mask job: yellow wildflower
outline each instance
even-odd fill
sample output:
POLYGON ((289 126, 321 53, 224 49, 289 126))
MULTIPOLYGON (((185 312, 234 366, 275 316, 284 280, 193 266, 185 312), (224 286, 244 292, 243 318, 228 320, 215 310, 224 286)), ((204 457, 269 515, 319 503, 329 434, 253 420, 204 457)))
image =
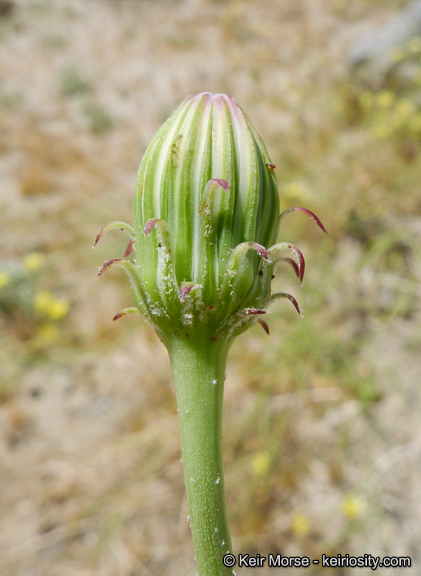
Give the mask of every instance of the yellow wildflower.
POLYGON ((55 299, 50 305, 47 311, 47 314, 51 320, 58 320, 64 317, 68 313, 69 307, 68 302, 62 299, 55 299))
POLYGON ((264 452, 259 452, 252 458, 251 464, 253 471, 256 476, 264 476, 268 472, 270 465, 270 458, 268 454, 264 452))
POLYGON ((54 301, 54 297, 50 292, 46 291, 41 291, 36 294, 34 301, 34 306, 35 310, 43 314, 48 314, 48 311, 51 305, 54 301))
POLYGON ((305 515, 301 513, 296 513, 291 519, 291 529, 293 533, 296 538, 305 538, 309 532, 310 528, 310 522, 309 518, 305 515))
POLYGON ((411 117, 414 113, 415 111, 415 107, 413 103, 409 100, 405 98, 403 98, 397 103, 396 107, 396 111, 402 118, 407 119, 411 117))
POLYGON ((6 287, 10 282, 10 278, 11 278, 9 273, 2 271, 0 271, 0 289, 6 287))
POLYGON ((358 518, 361 514, 363 510, 363 501, 359 496, 350 494, 344 497, 341 504, 341 508, 343 515, 347 518, 351 520, 358 518))
POLYGON ((34 308, 40 313, 48 317, 52 320, 58 320, 62 318, 67 314, 69 309, 69 305, 67 301, 63 299, 55 299, 51 293, 47 291, 43 291, 38 293, 35 297, 34 302, 34 308))
POLYGON ((42 253, 38 252, 32 252, 24 257, 22 261, 22 266, 29 272, 34 272, 41 268, 45 261, 45 257, 42 253))
POLYGON ((390 108, 394 103, 396 99, 396 98, 395 94, 391 91, 389 90, 385 90, 380 92, 377 96, 376 101, 379 107, 384 108, 390 108))

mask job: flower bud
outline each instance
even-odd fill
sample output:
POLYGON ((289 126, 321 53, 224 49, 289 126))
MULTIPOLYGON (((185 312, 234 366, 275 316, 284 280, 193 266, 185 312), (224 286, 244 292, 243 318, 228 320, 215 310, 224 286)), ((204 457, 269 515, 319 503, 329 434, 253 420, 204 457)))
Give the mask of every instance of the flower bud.
MULTIPOLYGON (((275 246, 280 220, 278 191, 274 169, 264 144, 245 114, 232 98, 223 94, 202 93, 187 98, 157 132, 146 152, 139 168, 134 201, 134 228, 118 221, 100 231, 97 242, 104 231, 113 228, 121 228, 130 234, 131 240, 124 258, 105 262, 101 272, 114 263, 124 266, 131 280, 137 309, 150 320, 164 342, 173 336, 206 329, 213 339, 230 339, 254 323, 274 296, 288 296, 298 306, 293 298, 283 293, 271 296, 271 281, 274 261, 288 260, 301 280, 304 272, 304 260, 300 251, 293 245, 284 243, 275 246), (285 249, 291 250, 291 258, 278 258, 278 253, 285 249), (128 258, 134 245, 134 259, 128 258)), ((320 221, 310 212, 320 226, 320 221)))

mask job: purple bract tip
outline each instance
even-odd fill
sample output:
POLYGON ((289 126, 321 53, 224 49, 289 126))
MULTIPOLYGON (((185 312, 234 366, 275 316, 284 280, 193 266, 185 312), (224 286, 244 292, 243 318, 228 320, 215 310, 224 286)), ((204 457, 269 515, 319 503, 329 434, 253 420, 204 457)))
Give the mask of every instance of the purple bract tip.
POLYGON ((98 271, 98 276, 101 276, 105 270, 106 270, 111 266, 116 263, 121 262, 124 260, 122 259, 111 259, 113 260, 106 261, 98 271))
POLYGON ((156 218, 154 218, 148 220, 145 225, 143 231, 146 235, 150 234, 150 233, 156 224, 160 219, 156 218))
POLYGON ((244 310, 244 314, 247 315, 262 315, 267 314, 267 311, 265 310, 253 308, 248 308, 244 310))
POLYGON ((286 210, 282 215, 281 213, 281 218, 284 214, 289 213, 295 211, 299 211, 304 213, 310 217, 322 230, 323 232, 327 234, 327 232, 323 224, 319 218, 311 211, 305 208, 301 207, 296 207, 286 210))
POLYGON ((257 243, 251 243, 253 244, 253 248, 261 255, 264 260, 268 261, 270 260, 269 257, 268 253, 265 247, 257 243))
POLYGON ((260 319, 257 322, 261 325, 263 329, 266 333, 268 335, 270 335, 270 333, 268 325, 264 320, 260 319))
POLYGON ((301 311, 298 303, 296 299, 291 295, 287 293, 284 293, 283 296, 291 301, 294 306, 301 317, 301 311))
POLYGON ((131 238, 128 244, 124 253, 124 258, 128 258, 128 256, 132 253, 134 244, 133 238, 132 240, 131 238))
POLYGON ((302 284, 305 270, 305 260, 303 255, 301 251, 295 245, 291 244, 287 245, 295 255, 297 255, 299 262, 299 271, 298 278, 300 279, 300 283, 302 284))
POLYGON ((97 235, 93 244, 93 248, 95 247, 101 238, 103 234, 104 230, 106 227, 107 226, 103 226, 99 231, 97 235))
POLYGON ((216 178, 215 178, 211 180, 215 182, 226 191, 230 190, 229 189, 229 185, 227 181, 222 179, 216 178))
POLYGON ((190 284, 181 284, 179 288, 179 297, 182 302, 186 297, 187 297, 190 292, 196 285, 197 284, 192 283, 190 284))

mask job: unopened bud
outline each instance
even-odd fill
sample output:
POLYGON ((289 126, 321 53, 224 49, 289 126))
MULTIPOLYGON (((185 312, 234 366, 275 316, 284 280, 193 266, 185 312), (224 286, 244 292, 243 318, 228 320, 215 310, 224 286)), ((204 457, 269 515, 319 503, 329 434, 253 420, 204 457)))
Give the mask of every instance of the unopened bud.
MULTIPOLYGON (((304 272, 304 260, 300 251, 290 244, 275 245, 280 221, 278 189, 273 165, 261 139, 243 111, 232 98, 223 94, 202 93, 187 98, 157 132, 144 156, 139 169, 134 201, 134 227, 124 227, 131 237, 130 250, 126 250, 124 266, 132 282, 136 306, 152 323, 164 342, 174 334, 206 329, 212 339, 231 339, 255 322, 259 314, 264 314, 271 299, 271 281, 274 261, 281 250, 288 248, 292 251, 292 262, 301 280, 304 272), (134 259, 128 261, 133 247, 134 259)), ((107 229, 121 227, 121 223, 113 223, 107 229)))

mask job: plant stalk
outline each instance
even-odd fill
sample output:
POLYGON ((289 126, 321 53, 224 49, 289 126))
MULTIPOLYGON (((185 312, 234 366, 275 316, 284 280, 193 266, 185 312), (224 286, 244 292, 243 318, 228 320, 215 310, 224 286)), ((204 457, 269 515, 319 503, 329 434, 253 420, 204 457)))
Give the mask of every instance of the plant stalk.
POLYGON ((232 547, 227 518, 224 484, 222 450, 222 406, 227 357, 231 342, 211 340, 208 334, 188 338, 182 337, 174 338, 168 346, 175 385, 180 425, 182 456, 192 535, 194 544, 196 563, 198 576, 232 576, 233 569, 225 567, 222 561, 224 555, 232 551, 232 547))

